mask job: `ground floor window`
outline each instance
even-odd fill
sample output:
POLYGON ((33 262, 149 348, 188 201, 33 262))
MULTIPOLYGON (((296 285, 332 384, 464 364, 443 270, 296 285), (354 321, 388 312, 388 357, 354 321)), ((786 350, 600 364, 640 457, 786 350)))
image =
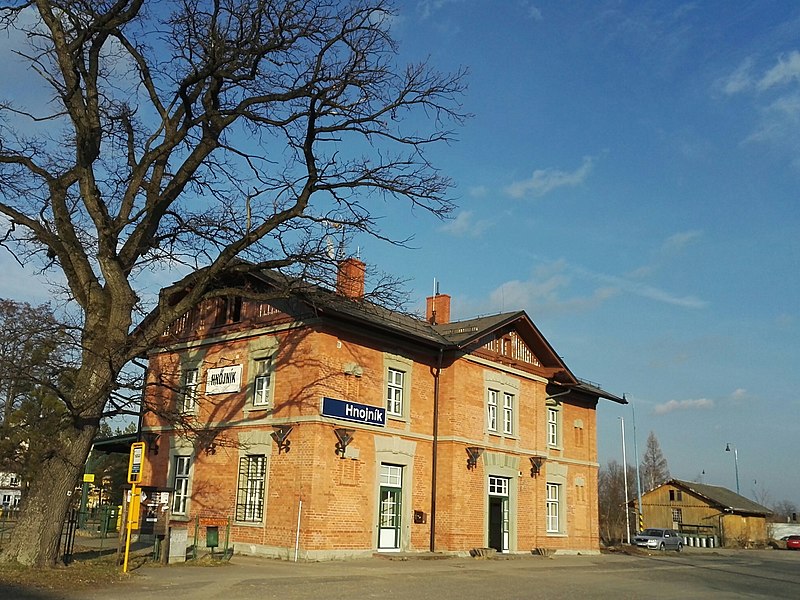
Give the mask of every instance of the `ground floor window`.
POLYGON ((560 496, 560 485, 556 484, 547 484, 546 491, 547 494, 546 505, 547 532, 552 533, 560 532, 560 512, 559 508, 560 496))
POLYGON ((264 507, 264 495, 266 472, 266 457, 262 455, 249 455, 240 459, 238 481, 236 509, 236 521, 243 522, 262 522, 264 507))
POLYGON ((173 481, 174 494, 172 512, 177 515, 185 515, 187 508, 188 492, 191 458, 190 456, 177 456, 175 459, 175 473, 173 481))

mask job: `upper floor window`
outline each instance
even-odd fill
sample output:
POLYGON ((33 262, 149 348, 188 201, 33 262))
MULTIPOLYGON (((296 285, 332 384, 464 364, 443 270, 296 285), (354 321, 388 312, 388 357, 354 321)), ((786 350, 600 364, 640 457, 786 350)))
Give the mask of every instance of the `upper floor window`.
POLYGON ((239 296, 231 296, 217 299, 217 303, 216 312, 214 320, 214 326, 220 326, 228 324, 240 322, 242 317, 242 298, 239 296))
POLYGON ((197 390, 199 382, 199 369, 185 369, 183 376, 182 390, 180 404, 180 411, 185 413, 194 412, 197 404, 197 390))
POLYGON ((503 434, 513 434, 514 430, 514 395, 509 393, 503 393, 503 434))
POLYGON ((396 416, 403 416, 403 394, 405 373, 403 371, 389 367, 387 370, 387 401, 386 408, 388 414, 396 416))
POLYGON ((258 359, 253 362, 254 370, 253 388, 254 392, 253 399, 253 406, 257 406, 262 407, 270 405, 271 362, 271 358, 258 359))
POLYGON ((559 411, 554 408, 548 408, 547 433, 547 442, 549 446, 553 446, 555 447, 559 445, 559 411))
POLYGON ((498 398, 499 394, 498 390, 488 389, 487 392, 487 429, 491 432, 497 432, 498 430, 497 418, 498 406, 498 398))
POLYGON ((675 490, 671 489, 670 491, 669 489, 669 497, 670 501, 678 501, 678 502, 682 501, 682 491, 680 490, 675 490))

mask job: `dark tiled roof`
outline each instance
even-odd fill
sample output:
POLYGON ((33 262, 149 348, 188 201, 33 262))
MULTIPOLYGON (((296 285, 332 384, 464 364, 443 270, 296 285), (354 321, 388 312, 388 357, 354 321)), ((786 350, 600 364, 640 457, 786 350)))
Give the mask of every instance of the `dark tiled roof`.
POLYGON ((751 500, 724 487, 673 479, 667 483, 672 483, 698 495, 710 501, 722 509, 727 509, 739 513, 744 513, 762 515, 766 515, 771 514, 771 510, 751 500))
POLYGON ((513 311, 442 324, 433 325, 418 316, 387 308, 364 299, 353 299, 330 290, 275 271, 263 270, 249 273, 276 289, 282 289, 286 296, 298 300, 315 314, 331 316, 338 321, 345 321, 359 328, 367 327, 438 350, 451 351, 463 350, 490 334, 512 324, 531 347, 544 366, 560 373, 561 384, 566 382, 576 390, 622 403, 626 401, 595 386, 577 379, 524 311, 513 311))

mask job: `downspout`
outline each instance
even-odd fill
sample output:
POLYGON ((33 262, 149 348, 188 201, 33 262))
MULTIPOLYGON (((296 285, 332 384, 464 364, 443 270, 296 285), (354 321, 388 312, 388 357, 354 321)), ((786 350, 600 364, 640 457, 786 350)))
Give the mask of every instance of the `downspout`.
POLYGON ((440 379, 440 375, 443 358, 443 350, 439 348, 438 362, 436 367, 431 369, 434 379, 433 431, 432 455, 431 492, 430 525, 430 552, 435 552, 436 507, 437 485, 438 436, 438 419, 440 379))

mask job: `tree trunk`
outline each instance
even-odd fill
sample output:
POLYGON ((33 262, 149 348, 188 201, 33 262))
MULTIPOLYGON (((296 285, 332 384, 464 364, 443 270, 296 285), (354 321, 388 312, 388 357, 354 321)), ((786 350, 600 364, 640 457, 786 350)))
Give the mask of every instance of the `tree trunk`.
POLYGON ((85 427, 81 430, 64 431, 58 448, 55 453, 41 464, 37 477, 32 480, 20 512, 20 517, 13 530, 11 538, 0 551, 0 562, 17 562, 27 566, 53 567, 58 559, 62 528, 68 512, 74 501, 77 482, 97 431, 97 427, 85 427))

